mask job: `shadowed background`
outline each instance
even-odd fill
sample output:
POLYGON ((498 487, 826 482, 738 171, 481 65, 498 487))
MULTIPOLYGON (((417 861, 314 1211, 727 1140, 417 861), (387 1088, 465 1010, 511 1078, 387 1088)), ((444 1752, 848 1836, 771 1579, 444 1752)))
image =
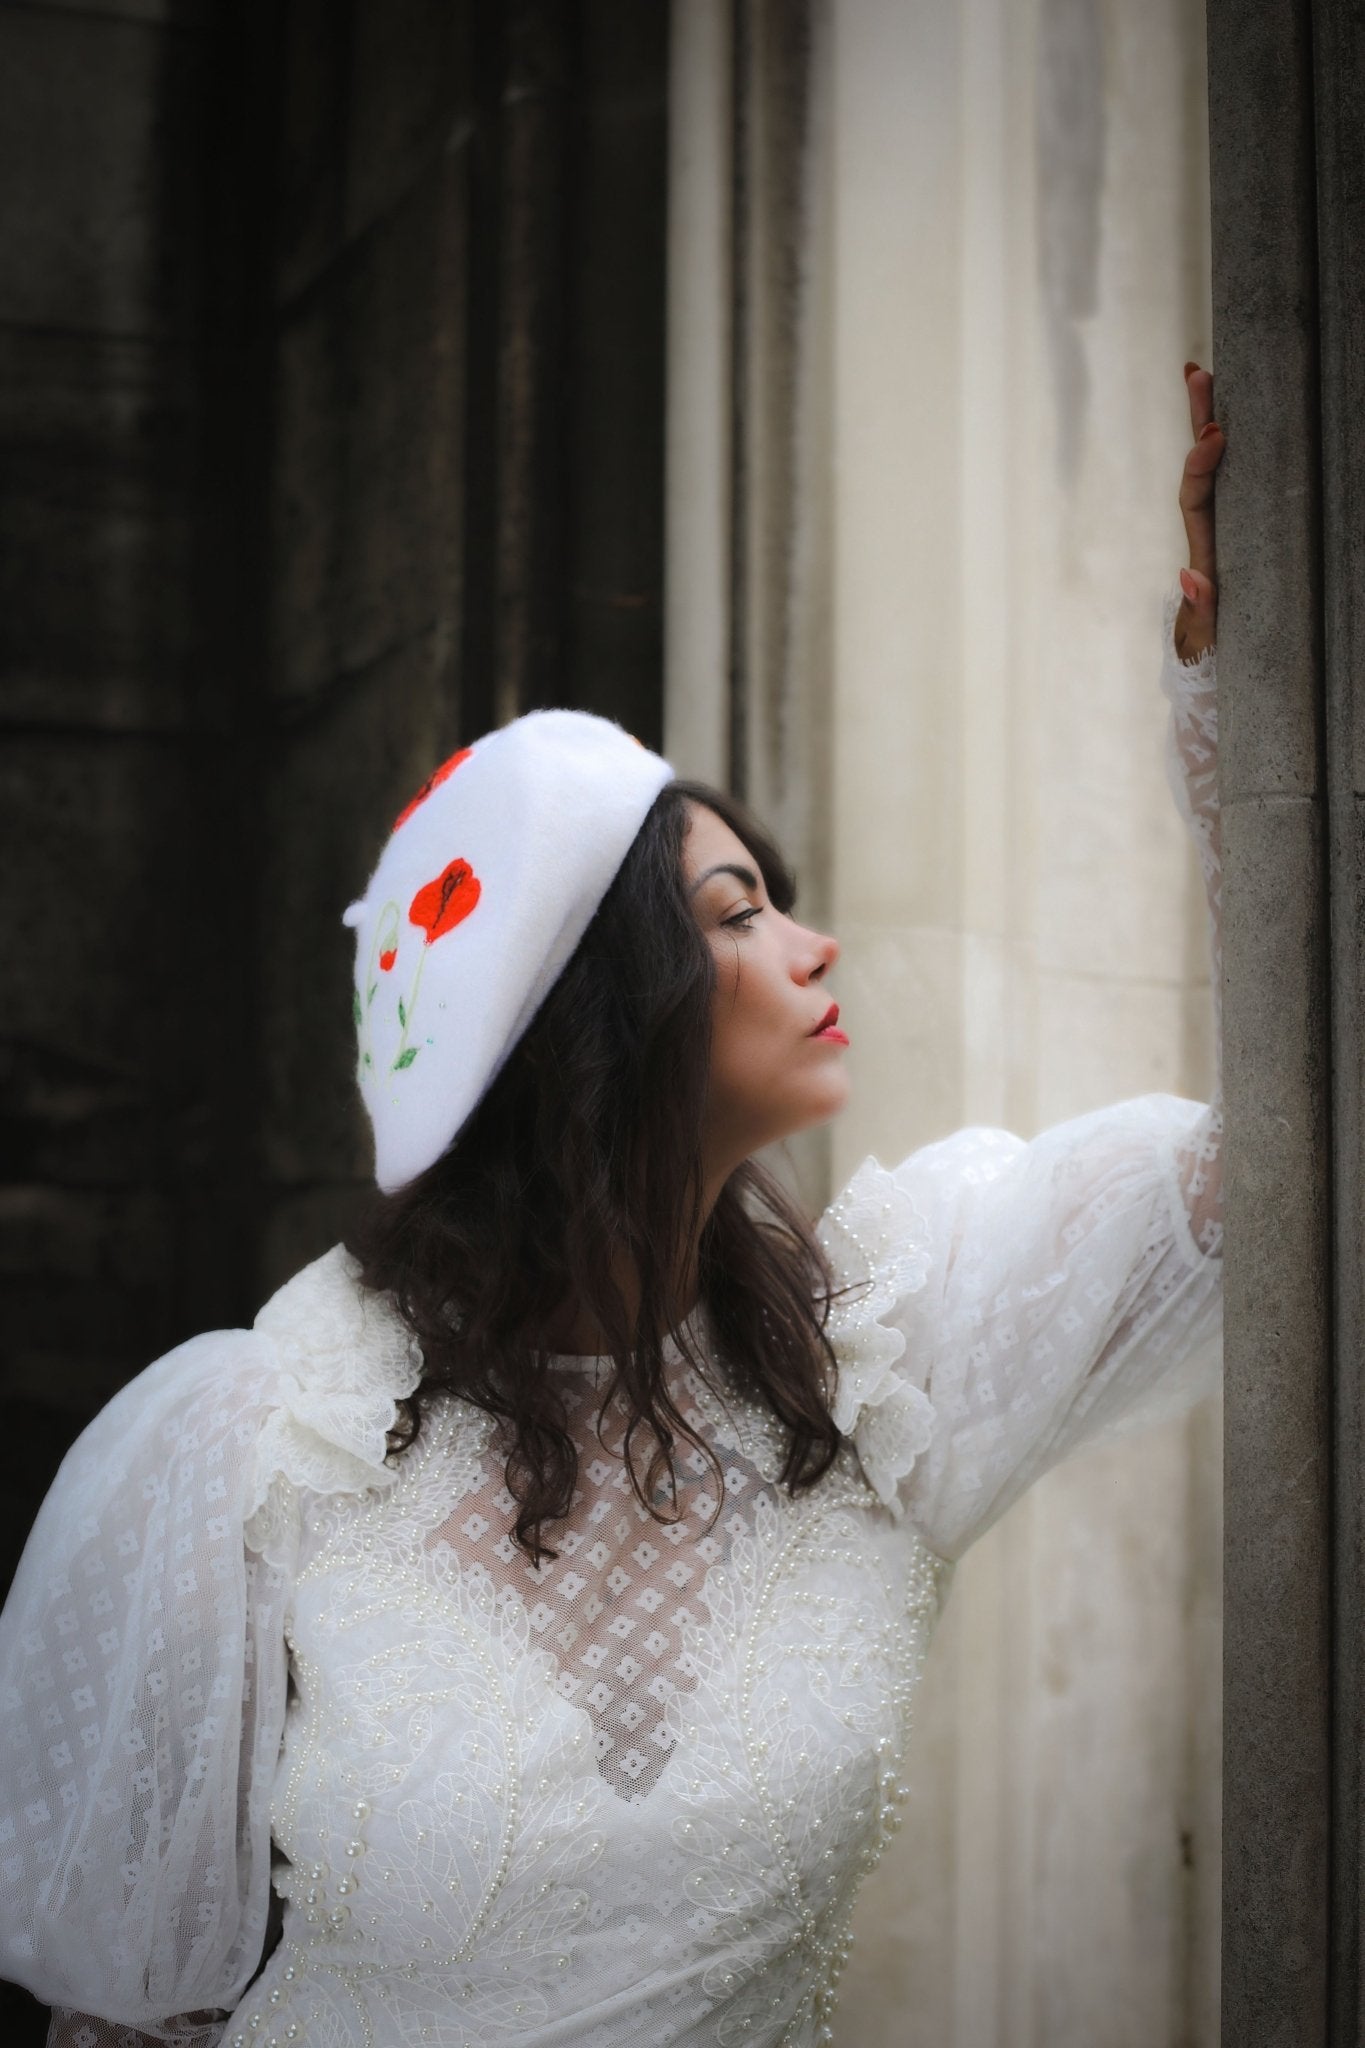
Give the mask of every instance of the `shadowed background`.
MULTIPOLYGON (((64 1445, 129 1375, 193 1330, 248 1321, 270 1288, 333 1241, 370 1168, 350 1074, 349 937, 339 924, 400 805, 437 759, 493 723, 546 702, 607 712, 690 771, 745 792, 795 853, 806 910, 840 932, 857 1100, 841 1127, 793 1149, 793 1171, 814 1208, 869 1148, 888 1160, 968 1120, 1029 1129, 1147 1087, 1198 1095, 1210 1080, 1201 897, 1160 773, 1159 598, 1179 558, 1180 361, 1210 350, 1202 9, 1177 0, 678 0, 289 0, 247 8, 199 0, 0 0, 0 901, 8 942, 0 1059, 7 1326, 4 1536, 12 1559, 64 1445)), ((1218 1437, 1210 1414, 1049 1480, 965 1564, 924 1693, 910 1824, 863 1905, 838 2038, 859 2048, 1205 2048, 1218 2033, 1218 1437)))

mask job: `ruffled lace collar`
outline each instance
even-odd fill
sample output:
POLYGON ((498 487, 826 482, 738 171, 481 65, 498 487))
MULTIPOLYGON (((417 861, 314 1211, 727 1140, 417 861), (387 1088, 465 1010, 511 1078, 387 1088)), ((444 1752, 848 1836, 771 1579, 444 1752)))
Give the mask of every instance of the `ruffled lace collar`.
POLYGON ((396 1474, 386 1463, 389 1433, 396 1419, 396 1402, 415 1390, 423 1368, 419 1345, 388 1300, 359 1286, 357 1263, 339 1244, 290 1279, 259 1312, 253 1328, 270 1346, 278 1367, 278 1403, 269 1414, 258 1441, 254 1511, 262 1506, 276 1477, 324 1494, 391 1484, 396 1474))
MULTIPOLYGON (((352 1492, 392 1483, 396 1471, 386 1460, 397 1402, 413 1392, 422 1374, 420 1346, 389 1302, 359 1285, 356 1263, 340 1244, 291 1278, 261 1310, 253 1327, 275 1355, 279 1395, 257 1442, 256 1482, 248 1516, 263 1510, 276 1477, 319 1493, 352 1492)), ((924 1286, 930 1263, 928 1227, 911 1200, 875 1158, 866 1159, 815 1228, 833 1270, 838 1291, 826 1326, 838 1367, 833 1414, 838 1428, 853 1441, 865 1474, 880 1500, 899 1515, 898 1487, 933 1438, 934 1408, 907 1361, 905 1333, 880 1321, 899 1302, 924 1286)), ((553 1361, 563 1369, 601 1373, 610 1361, 565 1354, 553 1361)), ((705 1316, 698 1310, 685 1327, 693 1341, 705 1344, 705 1316)))
POLYGON ((833 1420, 855 1445, 864 1473, 879 1498, 898 1519, 901 1512, 899 1485, 932 1441, 935 1411, 922 1386, 916 1383, 913 1359, 903 1362, 907 1347, 905 1333, 880 1321, 900 1301, 924 1287, 931 1263, 929 1227, 907 1194, 873 1156, 865 1160, 815 1227, 841 1292, 834 1302, 826 1329, 839 1364, 833 1420))

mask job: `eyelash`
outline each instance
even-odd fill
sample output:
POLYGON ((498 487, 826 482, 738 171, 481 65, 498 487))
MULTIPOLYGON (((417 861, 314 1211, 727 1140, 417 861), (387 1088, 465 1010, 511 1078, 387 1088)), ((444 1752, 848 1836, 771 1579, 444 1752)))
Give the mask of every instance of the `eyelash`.
POLYGON ((754 918, 761 914, 762 906, 753 906, 721 922, 724 927, 732 927, 747 928, 754 918))

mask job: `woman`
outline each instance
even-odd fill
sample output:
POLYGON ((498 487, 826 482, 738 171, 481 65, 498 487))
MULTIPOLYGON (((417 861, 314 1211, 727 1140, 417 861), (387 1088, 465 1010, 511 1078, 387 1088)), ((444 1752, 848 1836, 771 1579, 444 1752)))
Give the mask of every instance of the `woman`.
MULTIPOLYGON (((380 1196, 351 1239, 290 1280, 248 1330, 195 1338, 125 1388, 74 1449, 42 1511, 4 1618, 7 1772, 0 1845, 2 1967, 57 2008, 51 2040, 84 2048, 146 2038, 193 2043, 805 2043, 825 2039, 854 1893, 894 1826, 911 1698, 952 1562, 1044 1469, 1114 1426, 1185 1402, 1204 1385, 1219 1309, 1219 1111, 1161 1096, 1119 1105, 1023 1142, 967 1130, 887 1171, 869 1159, 812 1232, 751 1159, 755 1148, 836 1113, 846 1094, 830 938, 797 924, 781 859, 738 806, 687 783, 604 721, 551 712, 521 720, 447 761, 401 815, 353 923, 359 1080, 374 1126, 380 1196)), ((1191 551, 1164 669, 1185 813, 1201 841, 1216 925, 1213 478, 1222 448, 1207 374, 1187 367, 1194 440, 1181 492, 1191 551)))

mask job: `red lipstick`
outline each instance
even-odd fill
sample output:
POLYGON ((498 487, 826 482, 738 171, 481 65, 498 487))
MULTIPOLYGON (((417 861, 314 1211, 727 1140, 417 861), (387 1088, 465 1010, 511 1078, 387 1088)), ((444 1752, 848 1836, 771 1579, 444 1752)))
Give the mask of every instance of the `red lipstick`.
POLYGON ((820 1037, 845 1046, 850 1043, 847 1034, 837 1028, 839 1013, 838 1004, 831 1004, 824 1017, 811 1033, 812 1036, 820 1037))

